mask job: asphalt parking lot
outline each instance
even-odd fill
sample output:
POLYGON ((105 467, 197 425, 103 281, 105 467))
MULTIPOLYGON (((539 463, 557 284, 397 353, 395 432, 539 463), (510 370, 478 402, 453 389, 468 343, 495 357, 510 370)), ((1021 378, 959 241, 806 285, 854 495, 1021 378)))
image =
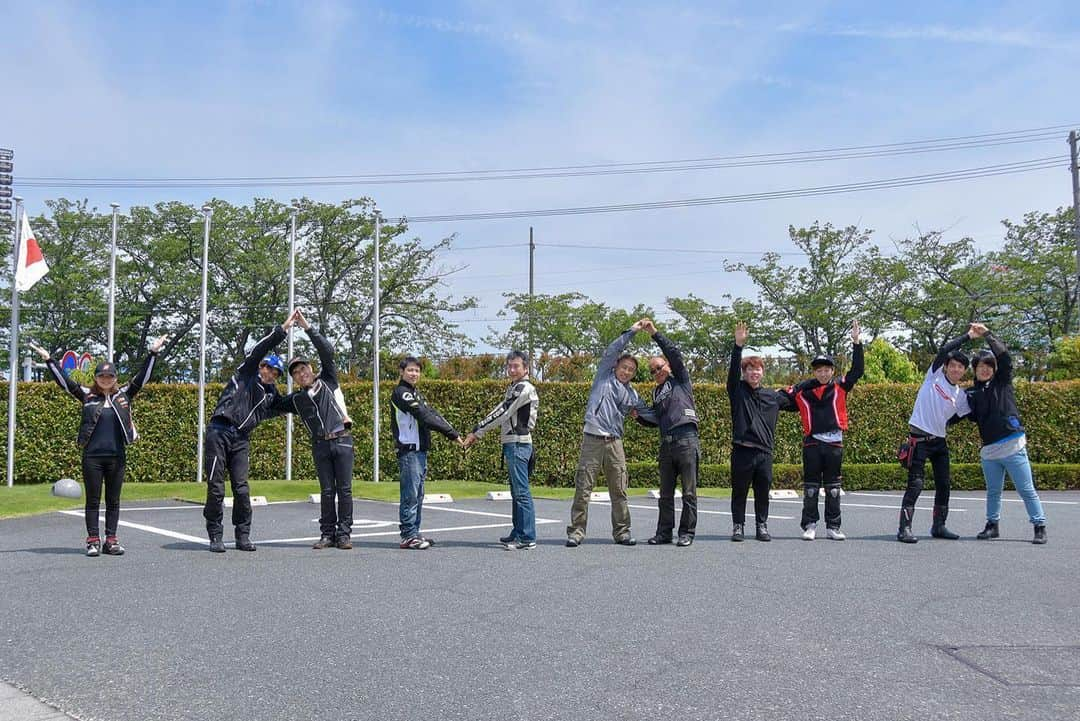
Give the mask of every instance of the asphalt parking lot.
POLYGON ((689 548, 644 545, 656 522, 655 500, 631 499, 637 547, 614 546, 605 504, 591 505, 589 537, 579 549, 563 547, 570 502, 538 500, 538 549, 506 552, 495 541, 509 526, 510 503, 478 500, 425 506, 423 532, 438 539, 429 551, 398 550, 395 503, 356 501, 353 551, 309 549, 318 534, 317 505, 289 503, 256 508, 252 533, 257 553, 208 554, 199 505, 177 503, 124 506, 120 536, 129 553, 122 557, 84 558, 81 511, 0 521, 0 567, 3 589, 0 678, 78 718, 114 721, 162 719, 655 719, 1077 719, 1080 706, 1080 633, 1075 622, 1080 542, 1080 493, 1044 493, 1050 544, 1034 547, 1022 503, 1007 492, 1000 540, 974 541, 984 521, 982 494, 954 494, 949 526, 964 536, 959 542, 928 539, 930 494, 924 494, 915 524, 921 542, 909 547, 894 540, 899 493, 850 493, 843 498, 846 541, 800 540, 799 499, 772 501, 772 543, 731 543, 728 500, 701 499, 697 541, 689 548))

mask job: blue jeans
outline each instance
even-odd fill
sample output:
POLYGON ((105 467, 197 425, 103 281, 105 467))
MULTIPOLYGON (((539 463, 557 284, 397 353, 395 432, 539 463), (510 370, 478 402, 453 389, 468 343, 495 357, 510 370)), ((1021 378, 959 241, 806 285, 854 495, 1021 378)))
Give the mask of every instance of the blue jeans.
POLYGON ((424 492, 424 482, 427 471, 427 453, 423 451, 410 451, 398 457, 400 488, 399 526, 401 538, 406 539, 419 536, 424 492))
POLYGON ((521 541, 531 542, 536 540, 535 519, 535 511, 529 483, 529 463, 533 453, 533 445, 526 443, 508 443, 503 445, 503 454, 508 469, 512 501, 512 536, 521 541))
POLYGON ((998 522, 1000 517, 1005 474, 1007 472, 1017 491, 1023 500, 1031 523, 1037 525, 1045 525, 1046 520, 1041 503, 1033 482, 1032 472, 1026 448, 1006 458, 995 460, 980 460, 987 486, 986 508, 988 521, 998 522))

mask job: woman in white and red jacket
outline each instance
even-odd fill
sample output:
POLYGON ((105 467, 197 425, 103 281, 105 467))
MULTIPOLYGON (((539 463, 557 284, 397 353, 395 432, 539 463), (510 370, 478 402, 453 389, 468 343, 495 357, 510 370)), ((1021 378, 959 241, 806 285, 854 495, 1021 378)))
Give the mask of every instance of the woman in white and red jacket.
POLYGON ((149 349, 149 355, 136 375, 124 386, 118 386, 115 364, 103 361, 96 367, 93 386, 83 386, 67 376, 44 348, 31 344, 31 348, 45 361, 56 383, 82 404, 82 416, 77 441, 82 450, 82 468, 85 488, 86 555, 94 558, 103 552, 108 555, 122 555, 125 551, 116 538, 121 492, 125 470, 125 447, 138 438, 131 414, 131 401, 151 376, 158 353, 169 339, 162 335, 149 349), (106 503, 105 540, 102 545, 99 529, 99 510, 103 485, 106 503))

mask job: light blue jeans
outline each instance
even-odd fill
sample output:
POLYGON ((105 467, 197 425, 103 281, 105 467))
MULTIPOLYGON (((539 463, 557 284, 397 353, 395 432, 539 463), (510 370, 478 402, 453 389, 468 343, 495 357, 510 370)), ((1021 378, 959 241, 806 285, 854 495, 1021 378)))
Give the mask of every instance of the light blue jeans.
POLYGON ((995 460, 982 459, 981 463, 987 488, 986 509, 988 521, 998 522, 1000 518, 1005 474, 1007 472, 1017 491, 1023 500, 1031 523, 1035 525, 1044 525, 1046 520, 1038 494, 1034 486, 1030 462, 1025 448, 1010 456, 995 460))
POLYGON ((536 540, 535 511, 529 483, 529 463, 533 453, 533 445, 525 443, 505 443, 503 447, 504 458, 508 469, 512 499, 512 535, 519 541, 531 542, 536 540))

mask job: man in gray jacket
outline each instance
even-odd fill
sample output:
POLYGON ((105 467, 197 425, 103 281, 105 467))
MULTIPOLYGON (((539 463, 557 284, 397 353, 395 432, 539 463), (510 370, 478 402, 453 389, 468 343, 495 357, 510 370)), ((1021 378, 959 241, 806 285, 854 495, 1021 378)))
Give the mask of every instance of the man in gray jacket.
POLYGON ((631 546, 637 544, 631 533, 627 489, 628 479, 622 438, 625 416, 632 413, 651 424, 656 424, 656 415, 641 399, 630 384, 637 370, 637 361, 632 355, 623 353, 633 336, 644 328, 647 319, 641 319, 608 346, 599 363, 586 408, 583 436, 575 480, 575 496, 572 507, 570 523, 567 527, 567 547, 578 547, 586 535, 589 498, 599 473, 606 479, 610 495, 613 538, 617 544, 631 546))

